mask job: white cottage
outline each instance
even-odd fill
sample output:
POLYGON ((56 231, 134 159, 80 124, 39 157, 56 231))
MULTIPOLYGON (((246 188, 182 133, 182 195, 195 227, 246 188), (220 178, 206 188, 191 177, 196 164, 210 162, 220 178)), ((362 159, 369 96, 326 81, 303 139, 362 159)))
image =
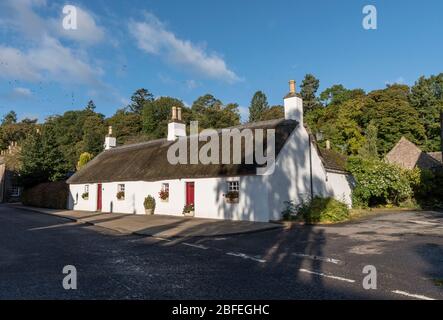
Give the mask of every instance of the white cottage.
POLYGON ((168 138, 117 147, 111 131, 105 141, 105 150, 69 179, 70 191, 69 207, 76 210, 144 214, 144 200, 147 195, 152 195, 156 200, 155 214, 176 215, 181 217, 185 205, 193 204, 195 209, 194 217, 254 221, 279 220, 286 200, 302 201, 314 195, 334 197, 351 205, 351 190, 352 178, 344 169, 345 158, 331 149, 322 149, 317 146, 314 138, 303 124, 303 104, 301 96, 295 91, 295 82, 290 80, 290 91, 284 98, 285 118, 242 125, 234 128, 243 129, 275 129, 275 171, 269 175, 256 175, 260 166, 255 163, 251 164, 170 164, 167 159, 168 149, 178 138, 192 140, 192 136, 186 137, 186 126, 181 121, 181 112, 179 108, 173 108, 172 119, 168 126, 168 138), (160 190, 169 195, 167 199, 160 199, 160 190), (238 199, 233 200, 226 196, 233 193, 238 195, 238 199))

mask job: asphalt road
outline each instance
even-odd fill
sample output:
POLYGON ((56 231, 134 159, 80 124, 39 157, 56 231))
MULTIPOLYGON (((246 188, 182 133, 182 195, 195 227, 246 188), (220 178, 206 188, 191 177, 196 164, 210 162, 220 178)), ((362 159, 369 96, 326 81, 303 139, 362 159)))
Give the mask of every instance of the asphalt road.
POLYGON ((0 299, 424 299, 428 298, 443 299, 443 216, 436 213, 391 215, 356 223, 330 227, 306 227, 298 226, 285 230, 277 230, 227 237, 171 240, 120 234, 112 231, 51 216, 15 209, 0 205, 0 299), (77 271, 77 290, 65 290, 62 285, 65 275, 62 271, 65 265, 74 265, 77 271), (364 289, 362 283, 366 275, 362 271, 365 265, 373 265, 377 271, 377 289, 364 289))

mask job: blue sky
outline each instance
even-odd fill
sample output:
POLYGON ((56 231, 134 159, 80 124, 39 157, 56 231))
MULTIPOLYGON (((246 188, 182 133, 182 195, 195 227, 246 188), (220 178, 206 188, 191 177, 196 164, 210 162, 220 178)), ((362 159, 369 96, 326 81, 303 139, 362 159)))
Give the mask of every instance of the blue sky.
POLYGON ((335 0, 286 1, 232 0, 217 1, 197 0, 182 1, 154 0, 147 1, 99 0, 89 1, 1 0, 0 5, 0 115, 14 109, 20 117, 37 117, 41 121, 50 115, 84 107, 89 99, 93 99, 99 111, 110 117, 118 108, 126 105, 132 93, 138 88, 145 87, 156 96, 168 95, 182 99, 186 104, 191 104, 200 94, 211 93, 225 103, 236 102, 241 106, 242 119, 246 119, 249 102, 255 91, 262 90, 267 94, 270 104, 281 104, 283 95, 288 91, 287 81, 293 77, 299 84, 306 73, 313 73, 321 82, 320 90, 339 83, 349 88, 362 88, 369 91, 393 82, 412 84, 421 75, 437 74, 443 71, 443 1, 414 1, 397 0, 383 1, 335 0), (67 4, 77 6, 78 30, 63 30, 62 25, 62 7, 67 4), (378 30, 366 30, 362 27, 363 7, 369 3, 377 8, 378 30))

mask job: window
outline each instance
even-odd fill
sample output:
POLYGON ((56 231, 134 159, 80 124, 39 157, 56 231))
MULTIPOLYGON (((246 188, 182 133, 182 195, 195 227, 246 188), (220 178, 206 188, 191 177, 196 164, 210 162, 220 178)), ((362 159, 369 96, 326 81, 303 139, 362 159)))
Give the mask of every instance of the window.
POLYGON ((239 181, 228 181, 228 192, 238 192, 239 190, 239 181))
POLYGON ((84 193, 89 193, 89 185, 85 185, 84 188, 84 193))
POLYGON ((161 190, 165 192, 169 193, 169 183, 162 183, 162 188, 161 190))
POLYGON ((9 188, 9 195, 12 197, 19 197, 20 195, 20 188, 17 186, 14 185, 9 188))
POLYGON ((118 200, 124 200, 125 198, 125 184, 118 184, 117 187, 117 192, 116 196, 118 200))

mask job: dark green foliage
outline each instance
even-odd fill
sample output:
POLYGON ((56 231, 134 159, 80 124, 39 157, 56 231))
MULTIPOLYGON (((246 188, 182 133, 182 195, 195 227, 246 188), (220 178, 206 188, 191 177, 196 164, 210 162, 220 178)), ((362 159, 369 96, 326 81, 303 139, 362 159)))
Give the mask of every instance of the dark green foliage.
POLYGON ((319 87, 319 80, 314 76, 311 74, 307 74, 303 80, 300 86, 300 93, 303 99, 303 103, 304 111, 305 113, 316 108, 320 106, 319 100, 316 96, 316 93, 319 87))
POLYGON ((137 90, 136 90, 132 96, 131 97, 131 103, 132 104, 128 105, 128 109, 132 112, 137 114, 141 114, 145 104, 154 101, 154 97, 152 93, 151 93, 146 89, 142 88, 137 90))
POLYGON ((21 181, 25 187, 30 187, 42 182, 64 180, 70 168, 63 154, 58 147, 55 132, 55 126, 51 123, 47 123, 42 126, 40 131, 29 135, 23 143, 20 155, 21 167, 19 172, 21 181))
POLYGON ((199 122, 199 129, 211 128, 215 129, 233 126, 240 124, 240 116, 238 108, 238 104, 232 103, 225 105, 219 100, 209 94, 200 97, 192 104, 190 118, 199 122))
MULTIPOLYGON (((184 104, 179 100, 174 98, 168 97, 160 97, 155 100, 150 102, 146 102, 143 108, 142 117, 142 127, 143 132, 154 139, 166 137, 167 133, 167 129, 168 123, 171 117, 171 109, 173 106, 180 107, 185 110, 184 104)), ((182 110, 182 113, 186 113, 186 111, 182 110)))
POLYGON ((117 144, 125 144, 134 137, 139 135, 142 130, 142 116, 136 113, 130 112, 125 109, 118 109, 114 115, 106 120, 106 126, 112 126, 114 135, 117 139, 117 144))
POLYGON ((430 170, 422 169, 420 176, 420 183, 415 186, 414 189, 415 198, 422 208, 443 209, 443 170, 430 170))
POLYGON ((15 111, 12 110, 5 114, 2 120, 2 125, 11 124, 13 124, 17 122, 17 115, 15 111))
POLYGON ((349 219, 350 212, 348 206, 344 203, 337 200, 333 198, 324 198, 317 196, 310 201, 300 206, 298 214, 300 214, 304 219, 306 223, 328 223, 345 221, 349 219))
POLYGON ((59 181, 61 182, 56 182, 42 183, 30 188, 25 189, 22 195, 21 200, 24 205, 31 206, 46 208, 61 209, 66 209, 68 200, 69 190, 68 186, 65 182, 59 181))
POLYGON ((347 168, 352 174, 357 182, 352 194, 353 204, 354 207, 363 207, 392 204, 397 205, 413 196, 412 186, 414 181, 414 175, 410 174, 405 170, 393 164, 390 164, 380 160, 357 157, 350 157, 348 160, 347 168))
POLYGON ((269 108, 264 112, 263 113, 260 120, 262 121, 267 120, 277 119, 284 118, 284 107, 280 105, 276 105, 269 108))
POLYGON ((441 111, 443 111, 443 72, 435 76, 433 75, 428 78, 421 76, 411 88, 411 93, 409 96, 409 100, 412 107, 417 111, 419 115, 418 119, 423 127, 424 127, 426 139, 421 144, 424 151, 437 151, 440 147, 440 133, 439 116, 441 111))
POLYGON ((254 95, 251 101, 249 108, 249 122, 255 122, 263 120, 264 114, 269 108, 269 107, 266 95, 261 91, 257 91, 254 95))

